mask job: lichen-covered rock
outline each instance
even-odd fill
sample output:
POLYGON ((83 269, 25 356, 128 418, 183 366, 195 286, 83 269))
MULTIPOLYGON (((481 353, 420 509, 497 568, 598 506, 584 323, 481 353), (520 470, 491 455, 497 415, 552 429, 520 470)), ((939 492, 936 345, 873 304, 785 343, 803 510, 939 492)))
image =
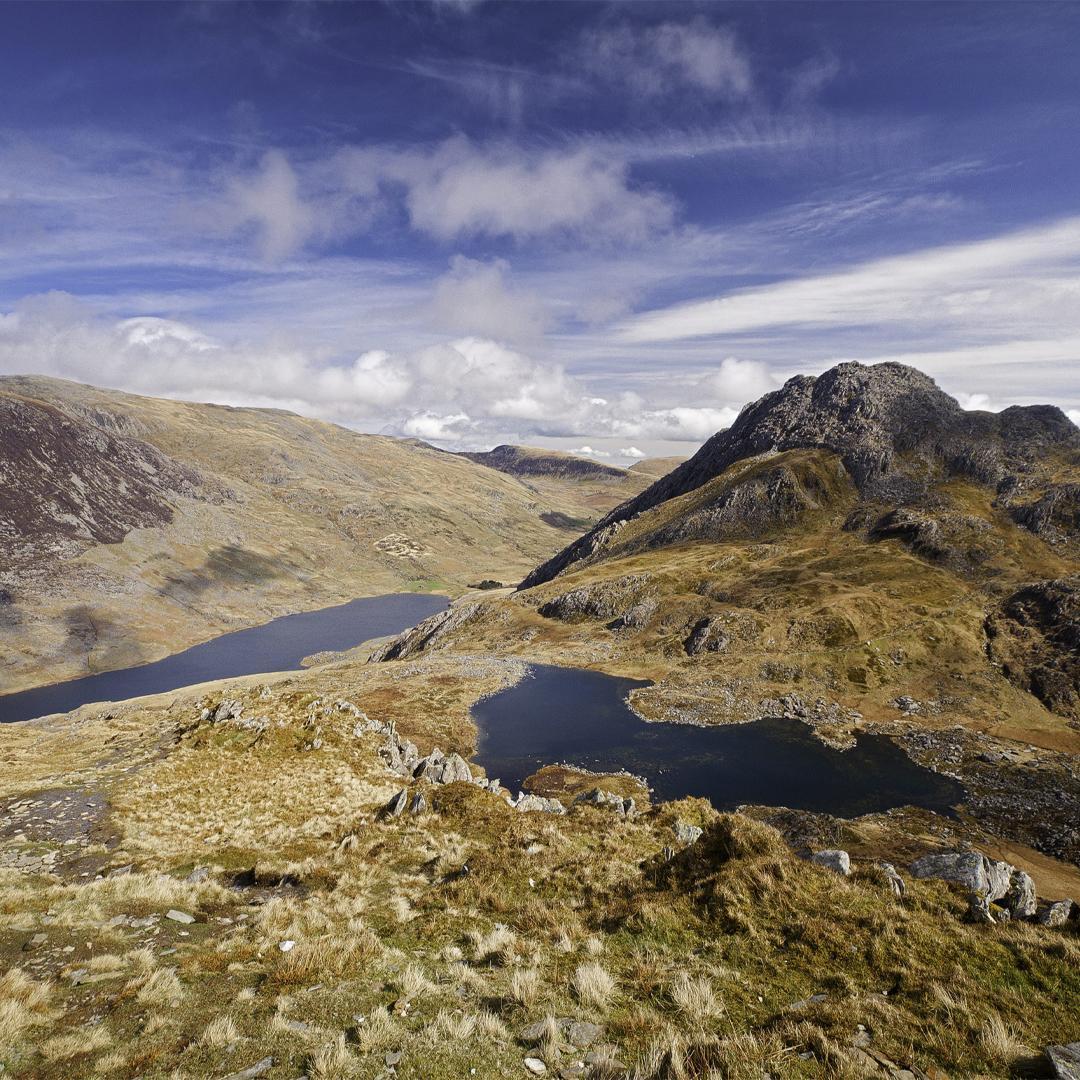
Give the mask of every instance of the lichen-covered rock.
POLYGON ((623 797, 600 788, 596 788, 577 796, 574 801, 578 804, 589 805, 599 808, 611 810, 622 817, 629 817, 633 815, 636 809, 635 800, 631 797, 623 797))
POLYGON ((987 902, 993 902, 1005 896, 1009 889, 1014 868, 1003 862, 993 862, 977 851, 953 851, 928 854, 915 861, 911 866, 913 876, 920 879, 935 878, 951 882, 960 886, 967 892, 977 894, 986 898, 987 902))
POLYGON ((906 887, 905 883, 893 864, 886 862, 882 862, 877 865, 887 877, 892 892, 897 899, 903 899, 906 892, 906 887))
POLYGON ((1057 1080, 1080 1080, 1080 1041, 1068 1044, 1047 1046, 1045 1052, 1054 1069, 1057 1080))
POLYGON ((720 619, 712 617, 704 617, 696 622, 684 643, 684 650, 688 656, 695 656, 709 652, 723 652, 729 647, 730 640, 724 630, 724 624, 720 619))
POLYGON ((540 812, 562 814, 566 812, 564 805, 557 799, 519 792, 516 798, 507 798, 507 803, 514 809, 520 812, 540 812))
POLYGON ((1056 901, 1047 901, 1040 905, 1034 916, 1036 923, 1047 927, 1059 927, 1065 924, 1073 916, 1074 903, 1070 898, 1056 901))
POLYGON ((845 877, 851 875, 851 864, 849 852, 839 849, 827 849, 812 853, 809 860, 816 865, 829 869, 845 877))
POLYGON ((1037 902, 1035 884, 1031 876, 1022 870, 1014 870, 1010 878, 1009 888, 1002 900, 1002 906, 1009 911, 1013 918, 1031 918, 1037 911, 1037 902))
POLYGON ((680 821, 676 821, 674 831, 677 841, 685 846, 689 846, 695 843, 703 835, 703 829, 697 826, 680 821))

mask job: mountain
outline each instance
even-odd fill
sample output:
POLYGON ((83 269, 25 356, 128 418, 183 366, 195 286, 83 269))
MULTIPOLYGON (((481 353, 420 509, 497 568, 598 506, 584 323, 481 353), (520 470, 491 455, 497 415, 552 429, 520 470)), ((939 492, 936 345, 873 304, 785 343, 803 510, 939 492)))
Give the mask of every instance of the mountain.
POLYGON ((696 491, 692 520, 656 537, 641 539, 642 525, 633 531, 640 543, 727 536, 733 527, 749 534, 814 503, 836 484, 853 492, 861 502, 907 506, 927 504, 935 488, 950 481, 968 481, 993 490, 1020 517, 1049 502, 1074 525, 1080 512, 1080 494, 1054 482, 1060 468, 1080 460, 1080 433, 1060 409, 1052 406, 1011 407, 999 413, 965 411, 920 371, 894 363, 869 366, 846 362, 817 377, 799 376, 742 410, 732 427, 713 436, 694 456, 599 522, 590 532, 530 574, 521 585, 523 589, 547 581, 579 561, 605 557, 611 547, 624 550, 627 540, 614 540, 622 525, 672 500, 696 491), (835 480, 794 473, 777 456, 790 451, 814 451, 813 466, 835 474, 835 480), (729 468, 752 459, 759 463, 734 486, 729 468))
POLYGON ((213 636, 286 613, 339 603, 358 596, 410 589, 435 589, 454 594, 480 578, 516 582, 522 573, 645 483, 619 471, 612 490, 575 477, 547 476, 537 485, 414 441, 367 435, 279 410, 247 409, 140 397, 47 378, 0 377, 0 693, 151 660, 213 636))
POLYGON ((602 464, 587 458, 564 452, 504 444, 485 452, 464 452, 460 455, 479 464, 516 476, 557 476, 608 480, 625 478, 627 470, 602 464))
POLYGON ((648 720, 711 725, 788 715, 804 721, 827 742, 849 747, 861 732, 887 733, 904 739, 917 759, 963 779, 980 827, 1048 854, 1080 860, 1080 786, 1071 763, 1080 741, 1080 430, 1050 405, 968 413, 923 374, 901 366, 844 364, 816 378, 799 377, 744 409, 732 427, 527 576, 516 594, 435 617, 382 649, 380 656, 406 658, 433 652, 484 652, 653 680, 630 695, 635 711, 648 720), (987 761, 1012 762, 1017 747, 1046 756, 1046 773, 986 766, 987 761))

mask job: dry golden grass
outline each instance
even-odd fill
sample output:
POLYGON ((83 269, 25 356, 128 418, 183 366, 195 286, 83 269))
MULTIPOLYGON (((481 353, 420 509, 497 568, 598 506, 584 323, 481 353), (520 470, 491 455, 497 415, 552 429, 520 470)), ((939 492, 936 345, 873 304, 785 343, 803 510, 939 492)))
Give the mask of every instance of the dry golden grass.
POLYGON ((583 1005, 605 1010, 610 1006, 616 987, 614 978, 598 963, 590 962, 576 966, 572 976, 571 983, 576 997, 583 1005))

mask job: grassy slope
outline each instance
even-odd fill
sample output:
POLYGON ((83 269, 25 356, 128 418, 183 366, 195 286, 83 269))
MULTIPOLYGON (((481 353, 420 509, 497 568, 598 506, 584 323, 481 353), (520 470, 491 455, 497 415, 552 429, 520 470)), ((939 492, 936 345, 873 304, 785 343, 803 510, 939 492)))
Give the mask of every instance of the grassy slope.
POLYGON ((339 696, 398 726, 422 746, 470 750, 469 702, 516 677, 514 664, 435 655, 419 663, 349 664, 239 686, 246 714, 272 720, 266 734, 199 722, 200 706, 218 700, 226 688, 179 695, 4 732, 5 792, 88 790, 106 796, 109 807, 79 843, 3 836, 3 850, 61 851, 54 874, 0 868, 0 1058, 11 1075, 40 1078, 218 1076, 273 1055, 272 1077, 380 1077, 387 1052, 402 1054, 396 1075, 417 1080, 525 1075, 521 1061, 533 1048, 553 1066, 583 1058, 553 1037, 518 1039, 522 1026, 553 1014, 598 1022, 617 1067, 591 1075, 773 1077, 872 1075, 851 1044, 863 1024, 873 1049, 899 1062, 943 1067, 955 1076, 1005 1076, 1046 1042, 1072 1038, 1080 986, 1080 944, 1076 926, 1051 932, 1023 925, 973 927, 960 922, 963 900, 938 883, 913 883, 903 904, 868 862, 848 881, 797 860, 769 827, 688 800, 618 824, 601 810, 578 808, 565 817, 514 814, 496 797, 464 785, 426 790, 437 812, 382 824, 375 812, 400 783, 378 763, 375 735, 354 736, 352 717, 331 706, 339 696), (704 839, 668 864, 659 857, 677 818, 709 827, 704 839), (228 889, 231 873, 255 866, 259 885, 228 889), (195 864, 212 866, 211 880, 193 885, 183 880, 195 864), (160 917, 171 907, 197 915, 189 928, 160 917), (792 1004, 821 992, 826 999, 795 1009, 792 1004), (153 919, 134 928, 116 916, 153 919), (125 865, 128 875, 97 878, 125 865), (22 952, 37 933, 47 941, 22 952))
POLYGON ((73 558, 40 560, 5 577, 17 603, 0 622, 0 693, 150 660, 224 632, 290 612, 325 606, 358 596, 418 588, 456 593, 485 576, 511 582, 574 535, 541 519, 553 512, 586 523, 645 485, 645 479, 624 478, 611 482, 549 479, 537 486, 410 441, 367 435, 279 411, 231 408, 138 397, 47 379, 4 379, 0 384, 54 403, 82 419, 112 425, 201 470, 235 493, 236 499, 215 504, 178 498, 174 522, 164 528, 133 530, 121 544, 87 546, 73 558))

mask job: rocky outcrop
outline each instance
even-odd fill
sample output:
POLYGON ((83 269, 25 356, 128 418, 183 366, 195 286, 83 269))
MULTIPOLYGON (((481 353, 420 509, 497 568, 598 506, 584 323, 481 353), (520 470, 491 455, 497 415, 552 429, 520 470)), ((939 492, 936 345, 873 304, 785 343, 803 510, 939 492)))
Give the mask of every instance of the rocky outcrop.
POLYGON ((725 631, 725 624, 723 620, 715 617, 704 617, 695 623, 690 633, 684 642, 684 650, 689 657, 711 652, 716 653, 725 651, 730 644, 730 640, 725 631))
POLYGON ((1057 1080, 1080 1080, 1080 1041, 1071 1044, 1061 1045, 1054 1045, 1046 1047, 1046 1055, 1055 1070, 1054 1074, 1057 1080))
POLYGON ((635 574, 574 589, 550 599, 539 606, 538 613, 546 618, 570 622, 588 619, 617 620, 623 625, 631 625, 643 618, 647 620, 649 609, 639 610, 642 604, 648 602, 642 598, 650 584, 649 575, 635 574), (631 623, 625 622, 629 616, 631 623))
POLYGON ((1067 538, 1080 536, 1080 484, 1061 484, 1052 486, 1033 502, 1010 506, 1009 513, 1018 524, 1052 543, 1057 543, 1067 538))
POLYGON ((1050 452, 1080 450, 1080 432, 1060 409, 1050 406, 1013 407, 996 414, 964 410, 926 375, 894 362, 870 366, 846 362, 817 377, 799 376, 742 410, 732 427, 713 436, 693 457, 633 499, 612 511, 589 533, 534 571, 520 585, 525 589, 549 580, 576 562, 595 556, 611 539, 614 529, 651 509, 707 485, 739 461, 795 450, 824 450, 836 455, 863 498, 896 503, 909 503, 924 491, 928 474, 959 477, 995 487, 1050 452))
POLYGON ((440 641, 470 621, 482 607, 478 602, 450 608, 426 619, 391 640, 374 651, 369 658, 369 662, 374 663, 402 659, 439 644, 440 641))
POLYGON ((615 793, 599 788, 595 788, 577 796, 574 800, 575 804, 590 806, 614 812, 617 816, 627 818, 633 816, 636 811, 636 801, 631 797, 622 797, 615 793))
POLYGON ((515 798, 507 797, 506 802, 512 808, 520 812, 538 812, 560 814, 566 814, 565 806, 558 799, 544 797, 519 791, 515 798))
POLYGON ((1063 716, 1080 719, 1080 580, 1062 579, 1032 583, 1012 594, 987 616, 985 624, 991 658, 999 664, 1010 681, 1038 697, 1049 709, 1063 716))

